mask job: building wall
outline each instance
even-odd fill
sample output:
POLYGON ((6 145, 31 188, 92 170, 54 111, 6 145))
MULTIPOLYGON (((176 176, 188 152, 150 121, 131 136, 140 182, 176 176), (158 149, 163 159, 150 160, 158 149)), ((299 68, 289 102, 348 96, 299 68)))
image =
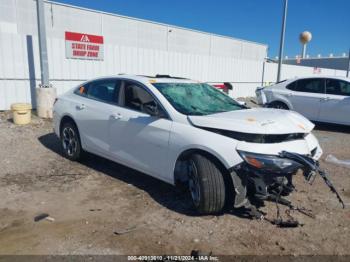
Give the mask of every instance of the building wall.
MULTIPOLYGON (((52 2, 45 2, 45 9, 50 81, 53 86, 57 88, 59 94, 87 79, 107 75, 122 73, 151 75, 160 74, 167 74, 186 77, 204 81, 235 81, 239 82, 260 81, 262 72, 262 63, 266 54, 267 46, 242 40, 219 36, 187 29, 109 14, 65 5, 52 2), (64 35, 65 31, 70 31, 104 36, 104 61, 98 61, 71 59, 66 59, 64 35)), ((40 69, 37 30, 36 0, 0 0, 0 110, 9 109, 11 103, 20 101, 31 102, 35 105, 35 88, 39 85, 40 69)))
MULTIPOLYGON (((233 89, 229 94, 234 97, 253 96, 257 86, 262 85, 264 60, 268 46, 260 44, 196 31, 177 27, 73 7, 51 2, 45 2, 45 10, 50 82, 60 94, 86 80, 95 77, 121 73, 150 75, 163 74, 186 77, 202 81, 215 82, 233 82, 233 89), (64 31, 70 31, 104 36, 104 61, 70 59, 65 58, 64 31)), ((37 29, 36 0, 0 0, 0 110, 9 109, 12 102, 31 102, 35 107, 35 89, 40 82, 40 68, 37 29)), ((289 70, 282 70, 282 78, 307 73, 312 74, 312 70, 294 66, 283 66, 289 70)), ((277 64, 265 64, 264 82, 275 82, 277 64)), ((339 73, 333 71, 326 72, 332 75, 339 73)))

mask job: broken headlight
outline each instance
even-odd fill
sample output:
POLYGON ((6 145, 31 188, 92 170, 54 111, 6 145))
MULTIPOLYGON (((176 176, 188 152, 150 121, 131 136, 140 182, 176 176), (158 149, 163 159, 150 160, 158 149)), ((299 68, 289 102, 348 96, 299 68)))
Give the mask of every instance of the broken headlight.
POLYGON ((246 163, 255 168, 265 172, 282 173, 289 173, 294 172, 302 166, 298 163, 292 160, 273 155, 269 155, 252 153, 243 151, 238 151, 240 155, 245 161, 246 163))

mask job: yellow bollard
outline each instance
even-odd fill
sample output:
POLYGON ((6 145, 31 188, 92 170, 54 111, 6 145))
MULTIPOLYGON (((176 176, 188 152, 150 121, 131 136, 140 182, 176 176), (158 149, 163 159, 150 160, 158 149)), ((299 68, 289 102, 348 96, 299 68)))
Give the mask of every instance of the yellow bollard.
POLYGON ((13 122, 18 125, 24 125, 30 123, 31 119, 31 111, 32 107, 31 104, 25 103, 16 103, 11 105, 11 109, 13 114, 13 122))

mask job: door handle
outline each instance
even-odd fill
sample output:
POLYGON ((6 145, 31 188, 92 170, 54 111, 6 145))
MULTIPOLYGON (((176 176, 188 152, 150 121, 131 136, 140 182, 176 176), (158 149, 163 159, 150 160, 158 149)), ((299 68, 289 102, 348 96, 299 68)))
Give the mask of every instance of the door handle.
POLYGON ((122 117, 123 116, 119 113, 115 114, 112 114, 111 117, 112 119, 117 120, 121 119, 122 117))
POLYGON ((83 104, 79 104, 81 105, 77 105, 76 107, 78 110, 82 110, 85 109, 85 105, 83 104))
POLYGON ((324 97, 326 98, 321 98, 321 100, 326 101, 330 100, 330 97, 324 97))
POLYGON ((292 93, 287 93, 286 97, 287 96, 289 97, 292 96, 292 93))

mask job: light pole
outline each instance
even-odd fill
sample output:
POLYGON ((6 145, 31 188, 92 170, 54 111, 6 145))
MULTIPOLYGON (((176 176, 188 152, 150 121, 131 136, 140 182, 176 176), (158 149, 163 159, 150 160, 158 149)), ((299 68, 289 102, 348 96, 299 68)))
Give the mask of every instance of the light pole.
POLYGON ((282 60, 283 56, 283 52, 285 36, 286 22, 287 14, 288 0, 284 0, 284 10, 283 14, 282 27, 280 43, 279 54, 278 68, 277 77, 277 82, 279 82, 280 81, 281 73, 282 60))
POLYGON ((349 77, 350 65, 350 50, 349 48, 348 61, 348 65, 346 77, 349 77))
POLYGON ((40 58, 41 74, 41 86, 46 88, 49 87, 49 73, 48 58, 47 49, 46 34, 45 21, 44 4, 43 0, 37 0, 37 11, 38 27, 39 49, 40 58))
POLYGON ((49 82, 49 68, 47 48, 46 30, 45 23, 45 7, 44 0, 37 0, 37 12, 38 28, 39 50, 40 57, 41 77, 41 85, 36 90, 36 109, 38 117, 47 118, 53 118, 53 106, 56 96, 56 89, 52 87, 49 82))

